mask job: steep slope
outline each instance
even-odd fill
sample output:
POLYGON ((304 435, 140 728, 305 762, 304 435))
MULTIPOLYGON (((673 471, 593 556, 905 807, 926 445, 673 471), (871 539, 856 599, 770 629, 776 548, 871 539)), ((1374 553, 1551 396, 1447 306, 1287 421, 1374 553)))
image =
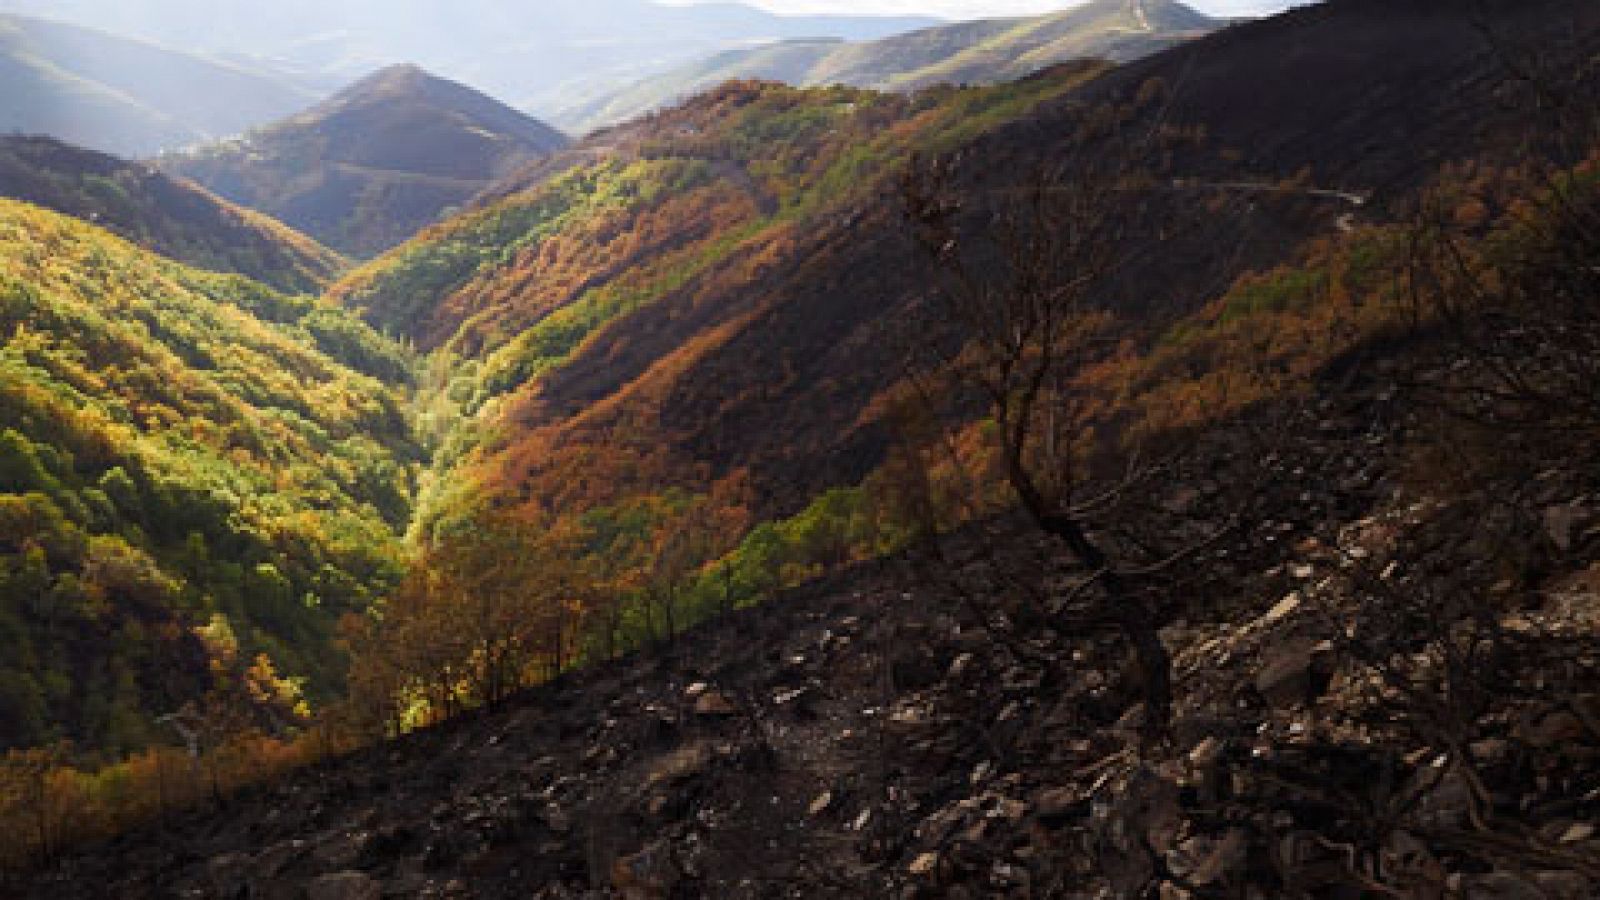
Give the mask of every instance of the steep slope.
MULTIPOLYGON (((440 225, 341 281, 331 294, 382 329, 472 360, 449 390, 475 422, 498 435, 471 466, 505 470, 488 478, 547 508, 573 512, 672 484, 699 485, 701 464, 677 456, 688 435, 714 428, 734 454, 750 440, 775 453, 756 466, 765 508, 791 508, 815 490, 859 477, 875 438, 851 423, 888 372, 882 358, 851 372, 842 356, 877 352, 857 326, 893 309, 893 287, 914 268, 876 196, 912 147, 948 148, 1068 90, 1098 70, 1082 66, 1020 84, 919 99, 840 88, 803 90, 762 83, 733 83, 652 121, 601 136, 534 170, 528 186, 440 225), (730 371, 715 376, 729 403, 779 403, 778 384, 794 399, 828 368, 829 394, 812 398, 804 415, 825 417, 836 454, 822 453, 808 426, 776 429, 734 410, 660 414, 660 404, 684 400, 681 378, 720 359, 761 368, 764 374, 730 371), (864 282, 840 282, 840 253, 864 266, 842 270, 864 282), (804 473, 786 469, 785 459, 812 459, 819 466, 804 473), (748 340, 736 358, 729 345, 748 340)), ((477 442, 460 431, 446 459, 477 442)), ((461 489, 467 482, 449 475, 439 483, 461 489)))
MULTIPOLYGON (((1205 132, 1205 143, 1174 155, 1171 203, 1223 204, 1137 254, 1141 265, 1101 302, 1123 315, 1133 334, 1216 301, 1240 273, 1294 257, 1307 239, 1333 234, 1408 198, 1446 162, 1519 149, 1527 111, 1504 101, 1504 62, 1473 24, 1440 3, 1413 0, 1402 7, 1348 0, 1229 30, 1077 86, 1087 72, 1057 72, 1005 87, 901 97, 838 88, 809 92, 769 85, 733 85, 635 125, 600 134, 531 174, 527 186, 433 229, 336 285, 334 295, 380 327, 465 360, 437 398, 463 407, 469 423, 446 442, 443 474, 428 514, 444 513, 486 490, 545 511, 615 510, 672 487, 707 493, 726 480, 748 480, 758 518, 795 516, 830 488, 857 484, 882 462, 891 432, 887 399, 905 371, 902 359, 940 338, 925 306, 927 267, 908 244, 890 180, 912 150, 938 151, 978 136, 961 156, 955 183, 989 196, 1015 194, 1079 126, 1084 105, 1134 97, 1151 77, 1181 88, 1159 108, 1167 123, 1205 132), (1217 185, 1209 196, 1184 186, 1195 181, 1217 185), (1310 188, 1265 189, 1308 177, 1310 188), (1419 133, 1430 153, 1407 149, 1419 133)), ((1554 1, 1545 6, 1496 6, 1495 26, 1520 42, 1579 60, 1594 50, 1594 22, 1584 4, 1554 1)))
POLYGON ((199 268, 242 274, 283 291, 316 293, 346 265, 338 255, 276 221, 224 201, 186 181, 172 178, 145 164, 131 163, 46 137, 0 137, 0 196, 25 201, 94 223, 152 251, 199 268))
POLYGON ((936 24, 937 20, 917 16, 778 15, 741 3, 667 4, 646 0, 542 0, 535 7, 496 0, 464 0, 446 5, 430 0, 343 0, 337 3, 291 0, 268 4, 231 0, 132 0, 111 4, 95 0, 0 0, 0 8, 54 17, 247 61, 255 57, 270 64, 346 83, 384 65, 411 61, 541 115, 599 89, 613 89, 704 55, 757 41, 822 36, 866 40, 936 24))
POLYGON ((0 79, 7 87, 0 101, 0 132, 46 134, 76 144, 124 156, 142 156, 228 136, 287 115, 317 100, 317 95, 292 81, 238 64, 218 62, 146 42, 46 20, 0 14, 0 79))
POLYGON ((406 521, 417 450, 391 385, 408 380, 408 364, 392 346, 338 310, 278 293, 240 276, 205 273, 163 259, 89 225, 15 200, 0 200, 0 703, 0 743, 9 748, 70 739, 83 754, 113 756, 171 736, 154 721, 214 691, 241 690, 252 681, 273 696, 272 670, 299 681, 310 698, 324 699, 339 686, 341 671, 331 632, 339 615, 364 609, 398 577, 398 532, 406 521))
MULTIPOLYGON (((1163 883, 1213 888, 1216 896, 1360 895, 1376 882, 1344 854, 1364 840, 1401 848, 1427 869, 1382 869, 1384 884, 1452 883, 1467 899, 1522 895, 1580 900, 1596 890, 1593 799, 1573 800, 1600 785, 1600 732, 1562 711, 1561 701, 1596 687, 1594 586, 1558 588, 1599 551, 1592 535, 1540 581, 1561 599, 1517 591, 1521 619, 1560 629, 1518 690, 1496 694, 1472 732, 1484 736, 1474 775, 1496 800, 1494 825, 1472 830, 1426 824, 1467 818, 1471 800, 1460 779, 1439 779, 1438 751, 1411 737, 1385 736, 1361 690, 1378 676, 1344 645, 1312 664, 1295 650, 1337 633, 1323 610, 1355 611, 1357 589, 1336 587, 1329 547, 1378 554, 1406 573, 1425 566, 1428 548, 1465 531, 1483 496, 1441 507, 1427 520, 1385 499, 1401 476, 1395 460, 1409 399, 1368 377, 1351 386, 1347 375, 1321 384, 1319 415, 1284 419, 1280 409, 1208 436, 1191 468, 1160 487, 1159 500, 1269 470, 1281 481, 1257 506, 1286 524, 1272 534, 1235 532, 1214 548, 1212 589, 1170 637, 1179 658, 1182 723, 1168 748, 1139 745, 1136 707, 1114 640, 1023 622, 1009 584, 985 567, 992 541, 1006 566, 1035 567, 1046 552, 1007 527, 950 540, 949 556, 976 561, 918 580, 928 561, 913 556, 851 570, 683 635, 676 641, 527 692, 502 708, 388 742, 107 844, 78 851, 56 868, 18 881, 19 896, 53 900, 121 895, 422 895, 451 890, 481 898, 605 896, 826 897, 947 896, 1143 897, 1163 883), (1524 831, 1572 835, 1529 873, 1514 845, 1481 838, 1524 831), (1284 431, 1278 455, 1240 455, 1236 443, 1254 424, 1284 431), (1315 607, 1289 582, 1288 566, 1311 568, 1323 582, 1315 607), (1393 822, 1372 823, 1365 802, 1370 796, 1404 803, 1393 822), (1505 721, 1542 723, 1522 732, 1505 721)), ((1574 499, 1594 482, 1563 466, 1551 501, 1574 499)), ((1204 503, 1170 525, 1214 528, 1204 503)), ((1397 590, 1424 589, 1426 577, 1406 575, 1397 590)), ((1538 533, 1523 536, 1527 549, 1545 553, 1538 533)))
POLYGON ((731 50, 559 112, 553 119, 578 134, 676 102, 732 78, 761 78, 802 86, 839 84, 882 90, 914 90, 937 83, 982 84, 1014 79, 1072 59, 1103 58, 1121 62, 1144 56, 1215 30, 1222 24, 1172 0, 1091 0, 1070 10, 1029 18, 979 20, 923 29, 870 42, 792 41, 731 50))
POLYGON ((192 178, 223 196, 276 217, 339 250, 359 256, 372 255, 394 245, 523 164, 561 148, 566 140, 557 132, 465 86, 434 77, 413 66, 394 66, 375 73, 304 113, 232 141, 161 158, 158 164, 170 173, 192 178))

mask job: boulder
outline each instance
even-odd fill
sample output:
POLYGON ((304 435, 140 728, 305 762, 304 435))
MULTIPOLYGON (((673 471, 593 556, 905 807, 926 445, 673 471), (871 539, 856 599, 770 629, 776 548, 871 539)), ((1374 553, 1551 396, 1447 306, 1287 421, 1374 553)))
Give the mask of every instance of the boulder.
POLYGON ((694 710, 695 715, 708 718, 722 718, 735 715, 737 710, 733 703, 723 694, 713 690, 707 690, 699 695, 695 701, 694 710))
POLYGON ((1285 709, 1309 703, 1326 690, 1334 669, 1331 642, 1300 638, 1267 647, 1264 651, 1255 680, 1255 688, 1270 708, 1285 709))
POLYGON ((320 876, 314 879, 307 885, 306 896, 308 900, 380 900, 382 893, 379 883, 364 873, 352 871, 347 871, 320 876))
POLYGON ((647 846, 635 853, 618 858, 614 863, 611 870, 612 885, 625 900, 655 900, 667 897, 682 879, 682 872, 672 857, 669 847, 662 841, 647 846))

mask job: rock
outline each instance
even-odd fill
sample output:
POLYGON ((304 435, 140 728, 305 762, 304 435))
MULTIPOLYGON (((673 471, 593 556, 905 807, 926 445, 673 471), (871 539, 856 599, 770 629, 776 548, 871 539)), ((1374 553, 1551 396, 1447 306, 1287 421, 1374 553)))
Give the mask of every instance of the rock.
POLYGON ((1243 867, 1248 849, 1247 837, 1243 829, 1233 828, 1219 838, 1206 835, 1197 835, 1178 844, 1166 857, 1170 871, 1192 885, 1204 887, 1220 882, 1230 873, 1243 867))
POLYGON ((343 870, 350 870, 364 857, 373 843, 373 835, 365 831, 348 834, 335 834, 320 844, 312 851, 312 855, 322 869, 343 870))
POLYGON ((1508 872, 1495 872, 1487 874, 1451 877, 1449 886, 1452 895, 1467 900, 1548 900, 1547 895, 1535 881, 1508 872))
POLYGON ((1329 642, 1315 642, 1305 637, 1267 648, 1263 653, 1262 663, 1255 680, 1255 688, 1269 706, 1275 709, 1287 709, 1307 703, 1325 691, 1333 672, 1332 647, 1329 642))
POLYGON ((808 808, 808 815, 815 817, 827 811, 832 804, 833 800, 833 795, 831 791, 825 791, 814 799, 808 808))
POLYGON ((687 687, 685 691, 685 699, 694 700, 705 694, 711 688, 706 682, 695 682, 687 687))
POLYGON ((1221 759, 1224 748, 1223 743, 1214 736, 1207 736, 1189 752, 1188 759, 1191 765, 1197 770, 1207 770, 1211 768, 1221 759))
POLYGON ((1440 778, 1435 770, 1425 767, 1415 776, 1418 783, 1424 785, 1437 781, 1421 798, 1416 807, 1415 816, 1420 824, 1435 828, 1450 828, 1465 827, 1470 821, 1469 813, 1474 802, 1472 787, 1466 778, 1457 771, 1452 770, 1440 778))
POLYGON ((1587 841, 1595 835, 1597 827, 1589 823, 1579 822, 1573 824, 1565 830, 1559 838, 1557 843, 1566 844, 1587 841))
POLYGON ((230 853, 211 858, 205 865, 207 879, 212 889, 220 896, 232 896, 237 894, 244 888, 245 882, 244 870, 248 859, 243 854, 230 853))
POLYGON ((1067 787, 1058 787, 1044 790, 1034 796, 1032 806, 1035 818, 1042 824, 1051 828, 1060 828, 1072 822, 1088 818, 1092 807, 1088 800, 1081 798, 1074 789, 1067 787))
POLYGON ((315 878, 307 885, 306 894, 307 900, 380 900, 382 893, 379 883, 363 872, 345 871, 315 878))
POLYGON ((611 874, 612 884, 626 900, 654 900, 668 896, 682 879, 682 873, 673 859, 668 846, 662 841, 647 846, 636 853, 618 858, 613 864, 611 874))
POLYGON ((974 655, 968 651, 960 654, 953 660, 946 673, 946 679, 953 681, 957 681, 964 675, 974 660, 974 655))
POLYGON ((707 690, 696 698, 693 712, 698 716, 710 718, 721 718, 735 715, 737 710, 733 703, 724 695, 718 691, 707 690))
POLYGON ((1273 624, 1282 620, 1298 609, 1302 602, 1302 595, 1296 590, 1285 596, 1257 621, 1258 626, 1264 626, 1273 624))
POLYGON ((1596 895, 1594 882, 1577 872, 1565 871, 1543 871, 1534 873, 1532 877, 1535 882, 1550 900, 1592 900, 1596 895))
POLYGON ((908 867, 908 872, 915 876, 927 876, 935 870, 939 861, 939 855, 934 852, 925 852, 916 857, 908 867))
POLYGON ((1546 534, 1557 549, 1564 553, 1569 552, 1572 548, 1574 535, 1591 516, 1590 510, 1578 504, 1563 504, 1547 508, 1542 516, 1546 534))
POLYGON ((1565 745, 1583 742, 1589 735, 1589 731, 1581 719, 1574 713, 1568 710, 1558 710, 1546 715, 1525 731, 1523 737, 1529 745, 1537 749, 1550 749, 1565 745))
POLYGON ((646 786, 651 787, 676 785, 687 781, 703 773, 715 757, 715 751, 709 742, 697 741, 683 745, 663 756, 651 767, 646 779, 646 786))

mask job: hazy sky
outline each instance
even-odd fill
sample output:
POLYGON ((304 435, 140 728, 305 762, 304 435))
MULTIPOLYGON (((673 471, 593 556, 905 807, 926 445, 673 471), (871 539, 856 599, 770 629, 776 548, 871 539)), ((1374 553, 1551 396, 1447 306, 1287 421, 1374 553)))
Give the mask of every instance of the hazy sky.
MULTIPOLYGON (((898 13, 931 14, 955 19, 1045 12, 1076 5, 1070 0, 744 0, 751 4, 778 12, 791 13, 833 12, 838 13, 898 13)), ((1188 5, 1212 15, 1250 15, 1274 12, 1295 4, 1290 0, 1188 0, 1188 5)), ((663 0, 672 3, 696 2, 694 0, 663 0)))

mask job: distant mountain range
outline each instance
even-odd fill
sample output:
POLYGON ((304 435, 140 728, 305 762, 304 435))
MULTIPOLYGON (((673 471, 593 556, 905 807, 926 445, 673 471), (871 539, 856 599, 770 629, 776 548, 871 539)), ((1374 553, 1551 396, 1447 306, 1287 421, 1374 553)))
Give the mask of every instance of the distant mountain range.
POLYGON ((234 134, 253 125, 285 116, 314 102, 320 94, 296 81, 240 65, 216 61, 91 29, 10 15, 0 17, 0 131, 47 134, 78 144, 125 156, 137 156, 234 134))
POLYGON ((393 246, 528 162, 564 147, 567 140, 561 133, 470 88, 431 75, 412 65, 383 69, 307 111, 239 138, 164 157, 158 163, 169 172, 191 178, 229 199, 272 215, 338 250, 358 256, 371 255, 393 246))
POLYGON ((718 51, 751 42, 822 36, 864 41, 938 23, 926 17, 780 16, 735 2, 670 6, 644 0, 540 0, 533 4, 501 0, 460 0, 447 4, 429 0, 276 0, 270 3, 215 0, 0 0, 0 10, 39 15, 93 26, 284 73, 313 83, 348 82, 388 64, 413 62, 541 115, 718 51))
POLYGON ((990 19, 932 27, 872 41, 852 42, 834 39, 800 39, 732 49, 620 90, 559 110, 551 120, 578 134, 672 104, 730 79, 757 78, 804 86, 839 84, 883 90, 912 90, 936 83, 991 83, 1020 77, 1070 59, 1096 57, 1121 62, 1145 56, 1182 41, 1207 34, 1223 24, 1173 0, 1092 0, 1071 9, 1035 17, 990 19))

